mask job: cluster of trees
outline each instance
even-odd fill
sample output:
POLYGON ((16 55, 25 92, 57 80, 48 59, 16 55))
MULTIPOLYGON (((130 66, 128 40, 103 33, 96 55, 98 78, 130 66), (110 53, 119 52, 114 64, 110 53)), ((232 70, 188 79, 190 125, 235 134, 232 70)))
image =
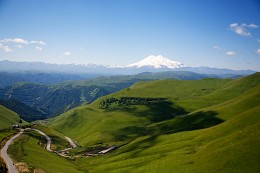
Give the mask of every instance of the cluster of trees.
POLYGON ((162 98, 158 97, 154 98, 148 97, 125 97, 115 98, 111 97, 101 101, 99 104, 101 108, 105 109, 110 107, 113 104, 117 106, 126 107, 124 106, 139 105, 147 105, 157 103, 159 103, 167 100, 166 98, 162 98))

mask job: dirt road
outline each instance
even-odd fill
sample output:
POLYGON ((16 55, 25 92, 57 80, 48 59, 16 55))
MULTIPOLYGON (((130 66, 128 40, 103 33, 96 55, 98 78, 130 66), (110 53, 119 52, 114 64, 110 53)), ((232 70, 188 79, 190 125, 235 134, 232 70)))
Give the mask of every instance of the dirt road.
POLYGON ((19 133, 18 133, 6 142, 5 146, 1 149, 1 155, 5 162, 9 173, 18 173, 18 172, 12 160, 7 153, 7 150, 9 146, 10 146, 14 139, 21 135, 24 131, 22 128, 19 133))

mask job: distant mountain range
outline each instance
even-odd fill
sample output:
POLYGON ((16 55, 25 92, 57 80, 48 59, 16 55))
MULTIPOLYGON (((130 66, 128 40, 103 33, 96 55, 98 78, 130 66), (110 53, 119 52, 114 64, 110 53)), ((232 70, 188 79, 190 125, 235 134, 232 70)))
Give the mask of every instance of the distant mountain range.
POLYGON ((6 61, 0 61, 0 71, 9 72, 26 71, 51 72, 59 72, 70 74, 76 73, 77 74, 85 74, 97 76, 110 75, 128 75, 141 73, 146 72, 152 72, 175 71, 186 71, 198 73, 203 74, 208 74, 223 75, 230 74, 243 76, 248 75, 255 73, 255 71, 251 70, 239 70, 223 69, 207 67, 189 67, 179 62, 174 61, 160 55, 157 56, 151 55, 138 62, 123 66, 119 66, 113 65, 107 66, 92 64, 83 65, 67 64, 52 64, 40 62, 16 62, 10 61, 4 60, 6 61))

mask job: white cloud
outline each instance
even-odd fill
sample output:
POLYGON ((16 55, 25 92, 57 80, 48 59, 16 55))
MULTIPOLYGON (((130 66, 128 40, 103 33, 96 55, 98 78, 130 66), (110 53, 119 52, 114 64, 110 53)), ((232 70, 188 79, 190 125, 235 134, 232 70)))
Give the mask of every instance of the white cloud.
POLYGON ((260 54, 260 49, 258 49, 255 51, 259 56, 260 54))
POLYGON ((35 44, 46 45, 46 43, 42 41, 30 41, 31 44, 35 44))
POLYGON ((251 24, 246 26, 249 28, 251 28, 255 29, 259 27, 259 26, 255 24, 251 24))
POLYGON ((242 24, 240 27, 237 23, 232 23, 234 24, 230 24, 230 29, 237 34, 243 36, 251 36, 251 33, 246 30, 246 24, 242 24))
POLYGON ((27 44, 30 43, 26 40, 19 38, 15 38, 9 39, 11 38, 5 38, 7 39, 0 40, 0 42, 5 43, 11 42, 16 43, 23 44, 27 44))
POLYGON ((222 50, 222 48, 218 46, 213 46, 214 49, 222 50))
POLYGON ((15 47, 22 48, 21 44, 35 44, 44 45, 42 46, 46 45, 46 43, 42 41, 30 41, 20 38, 7 38, 0 40, 1 43, 14 43, 19 44, 19 45, 15 47))
POLYGON ((71 54, 71 52, 67 51, 63 53, 65 56, 70 56, 71 54))
POLYGON ((233 51, 229 51, 225 53, 230 56, 235 56, 237 54, 233 51))
POLYGON ((237 34, 243 36, 251 36, 251 34, 247 29, 247 28, 254 29, 258 28, 259 26, 255 24, 252 24, 248 25, 244 23, 240 25, 237 23, 232 23, 234 24, 230 24, 230 29, 237 34))
POLYGON ((14 50, 12 49, 7 46, 0 43, 0 49, 4 50, 6 52, 12 52, 14 50))
POLYGON ((39 46, 35 47, 35 49, 40 51, 44 48, 40 47, 37 47, 39 46))

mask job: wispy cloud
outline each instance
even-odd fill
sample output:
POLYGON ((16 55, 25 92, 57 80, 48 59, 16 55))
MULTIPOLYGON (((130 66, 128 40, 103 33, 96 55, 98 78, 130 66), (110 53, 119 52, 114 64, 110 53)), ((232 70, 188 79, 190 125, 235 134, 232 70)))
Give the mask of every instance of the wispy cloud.
POLYGON ((260 49, 258 49, 255 51, 259 56, 260 54, 260 49))
POLYGON ((28 44, 30 43, 26 40, 19 38, 5 38, 7 39, 0 40, 0 42, 5 43, 11 42, 21 44, 28 44))
POLYGON ((213 48, 218 50, 222 50, 222 48, 218 46, 213 46, 213 48))
POLYGON ((249 28, 251 28, 255 29, 259 27, 259 26, 255 24, 251 24, 246 26, 249 28))
POLYGON ((71 54, 71 52, 67 51, 63 53, 65 56, 70 56, 71 54))
POLYGON ((46 45, 46 43, 42 41, 30 41, 31 44, 35 44, 46 45))
POLYGON ((1 40, 0 41, 0 45, 1 43, 0 47, 1 45, 0 49, 4 50, 5 52, 9 52, 14 51, 15 48, 20 48, 20 49, 25 47, 25 45, 33 45, 37 46, 34 48, 37 50, 43 50, 42 46, 45 46, 46 44, 45 42, 41 41, 34 41, 36 40, 30 41, 25 39, 19 38, 5 38, 1 40))
POLYGON ((244 24, 244 23, 240 25, 237 23, 233 23, 229 25, 231 26, 230 27, 231 31, 232 31, 241 36, 246 36, 244 37, 249 36, 251 36, 251 34, 247 29, 247 28, 254 29, 258 28, 259 26, 255 24, 249 24, 251 25, 244 24))
POLYGON ((0 45, 0 49, 6 52, 12 52, 14 50, 12 49, 11 48, 7 46, 2 44, 1 42, 0 45))
POLYGON ((44 49, 43 48, 38 46, 36 47, 35 48, 35 49, 40 51, 44 49))
POLYGON ((229 51, 225 53, 229 56, 235 56, 237 54, 233 51, 229 51))
POLYGON ((30 41, 20 38, 7 38, 0 40, 0 42, 5 43, 9 43, 9 42, 13 43, 22 44, 33 44, 46 45, 46 43, 42 41, 30 41))

